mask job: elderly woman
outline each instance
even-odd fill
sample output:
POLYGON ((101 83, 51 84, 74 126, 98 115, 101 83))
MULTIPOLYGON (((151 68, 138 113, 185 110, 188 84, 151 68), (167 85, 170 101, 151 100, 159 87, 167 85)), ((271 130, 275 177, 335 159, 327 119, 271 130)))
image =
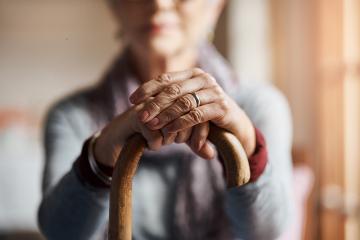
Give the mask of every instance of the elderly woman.
POLYGON ((141 133, 147 141, 148 148, 141 159, 139 168, 133 183, 133 239, 273 239, 278 237, 289 222, 292 208, 291 189, 291 122, 287 102, 280 93, 270 86, 258 86, 237 81, 229 66, 208 41, 207 36, 212 32, 226 0, 112 0, 109 4, 115 18, 122 30, 124 50, 115 60, 98 85, 81 91, 60 101, 49 111, 45 129, 46 160, 43 183, 43 196, 38 217, 41 231, 48 239, 105 239, 108 217, 110 176, 126 139, 135 133, 141 133), (251 182, 241 187, 226 190, 222 174, 222 166, 216 151, 207 139, 210 122, 231 132, 240 140, 248 156, 251 172, 251 182))

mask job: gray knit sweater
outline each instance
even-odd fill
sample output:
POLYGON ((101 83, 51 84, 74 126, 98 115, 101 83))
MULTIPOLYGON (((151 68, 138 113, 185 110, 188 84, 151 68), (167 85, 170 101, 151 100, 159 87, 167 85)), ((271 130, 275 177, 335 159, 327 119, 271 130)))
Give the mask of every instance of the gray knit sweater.
MULTIPOLYGON (((292 128, 290 111, 286 100, 280 92, 270 85, 236 82, 228 65, 210 45, 200 50, 199 66, 216 78, 228 94, 232 96, 247 114, 255 125, 263 134, 267 143, 268 155, 268 163, 264 172, 257 181, 238 188, 229 190, 225 189, 221 166, 217 160, 205 161, 191 152, 185 144, 176 144, 165 146, 158 152, 146 151, 142 159, 133 183, 133 238, 138 240, 151 239, 211 239, 225 239, 224 235, 217 235, 214 229, 231 231, 231 236, 226 239, 276 239, 290 222, 293 209, 291 191, 292 172, 291 157, 292 128), (183 226, 180 234, 174 226, 183 226), (210 230, 205 234, 206 227, 210 230), (198 228, 200 233, 195 233, 198 228)), ((43 196, 38 215, 39 226, 43 234, 49 239, 73 240, 92 239, 104 239, 108 217, 109 199, 109 189, 95 188, 81 181, 73 164, 79 155, 85 141, 96 131, 105 125, 110 119, 128 108, 131 104, 127 99, 129 95, 139 85, 131 73, 131 66, 125 64, 123 55, 112 66, 99 85, 76 93, 61 100, 50 109, 46 120, 44 142, 46 158, 43 181, 43 196)))

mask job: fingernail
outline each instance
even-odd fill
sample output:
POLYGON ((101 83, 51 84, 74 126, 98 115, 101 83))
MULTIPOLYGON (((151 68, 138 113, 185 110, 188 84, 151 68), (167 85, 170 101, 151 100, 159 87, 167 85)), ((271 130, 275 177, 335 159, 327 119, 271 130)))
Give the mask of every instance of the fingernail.
POLYGON ((159 124, 160 120, 157 118, 152 119, 149 123, 151 127, 152 125, 154 127, 159 124))
POLYGON ((135 102, 136 98, 136 97, 133 93, 129 98, 129 99, 133 104, 135 102))
POLYGON ((141 115, 141 119, 140 117, 141 121, 145 122, 149 116, 150 115, 148 111, 143 111, 141 115))

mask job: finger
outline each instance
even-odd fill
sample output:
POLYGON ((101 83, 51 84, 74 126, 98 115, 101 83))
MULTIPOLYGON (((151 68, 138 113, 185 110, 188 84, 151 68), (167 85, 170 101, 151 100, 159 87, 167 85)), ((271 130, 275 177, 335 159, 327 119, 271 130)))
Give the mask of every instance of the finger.
MULTIPOLYGON (((174 103, 164 110, 154 118, 146 124, 148 127, 153 130, 162 128, 166 125, 197 107, 197 104, 194 96, 190 94, 187 94, 177 99, 174 103)), ((219 87, 212 87, 214 88, 204 89, 196 92, 196 94, 200 100, 202 105, 205 105, 216 101, 223 97, 223 90, 219 87)))
POLYGON ((226 112, 225 107, 224 107, 220 104, 216 102, 201 106, 192 110, 188 113, 178 118, 169 124, 164 127, 167 132, 177 132, 195 125, 201 123, 215 119, 218 119, 223 118, 226 112))
POLYGON ((147 124, 148 127, 154 130, 159 129, 163 127, 167 124, 183 115, 187 113, 193 109, 196 108, 196 101, 194 97, 190 94, 187 94, 179 98, 171 105, 166 109, 163 111, 150 121, 147 124))
POLYGON ((200 102, 201 105, 205 105, 225 98, 225 93, 223 89, 217 84, 213 87, 207 88, 208 89, 203 89, 199 91, 196 92, 196 94, 200 100, 201 104, 200 102))
POLYGON ((156 151, 160 149, 162 145, 163 141, 163 137, 160 131, 158 130, 154 131, 149 129, 144 125, 140 125, 141 133, 145 139, 147 143, 149 149, 152 150, 156 151))
POLYGON ((194 68, 188 70, 175 72, 165 73, 160 75, 156 78, 149 81, 143 84, 138 88, 130 95, 130 99, 131 103, 135 104, 139 103, 150 96, 152 96, 159 93, 164 87, 172 83, 188 79, 198 75, 204 73, 204 71, 198 68, 194 68))
POLYGON ((192 146, 192 148, 197 150, 198 152, 203 147, 204 143, 205 143, 209 133, 209 123, 207 122, 203 122, 205 123, 201 123, 193 127, 193 131, 191 135, 191 139, 190 142, 192 146))
POLYGON ((206 141, 202 148, 199 150, 198 155, 205 159, 211 160, 212 159, 215 157, 215 151, 213 147, 212 146, 209 141, 206 141))
POLYGON ((163 137, 163 139, 162 144, 164 145, 168 145, 174 143, 175 139, 178 134, 176 133, 167 133, 166 131, 162 130, 161 130, 163 137))
POLYGON ((173 83, 167 86, 151 101, 147 103, 144 107, 143 111, 140 112, 139 116, 141 121, 146 122, 150 121, 162 111, 171 105, 174 101, 180 97, 193 92, 196 92, 202 89, 216 86, 216 80, 210 75, 205 73, 193 78, 189 79, 179 82, 173 83))
POLYGON ((187 142, 190 137, 192 133, 193 128, 189 128, 178 132, 177 135, 176 139, 175 137, 175 142, 178 143, 183 143, 187 142))
POLYGON ((215 151, 213 147, 212 147, 210 142, 207 140, 201 149, 199 150, 193 148, 190 143, 190 140, 188 140, 187 143, 187 145, 191 148, 194 153, 203 158, 209 160, 213 159, 215 155, 215 151))

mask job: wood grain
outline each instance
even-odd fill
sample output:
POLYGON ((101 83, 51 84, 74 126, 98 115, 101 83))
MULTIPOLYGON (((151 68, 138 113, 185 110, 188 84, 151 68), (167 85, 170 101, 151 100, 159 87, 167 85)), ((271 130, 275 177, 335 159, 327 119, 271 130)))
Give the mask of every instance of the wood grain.
MULTIPOLYGON (((136 172, 138 165, 140 159, 146 146, 146 140, 139 134, 135 134, 127 141, 122 150, 114 170, 112 186, 111 185, 110 201, 109 240, 132 240, 132 179, 136 172)), ((227 188, 238 187, 248 182, 250 178, 250 170, 246 154, 239 140, 232 134, 212 124, 210 127, 209 139, 216 147, 220 155, 224 161, 227 188)))

